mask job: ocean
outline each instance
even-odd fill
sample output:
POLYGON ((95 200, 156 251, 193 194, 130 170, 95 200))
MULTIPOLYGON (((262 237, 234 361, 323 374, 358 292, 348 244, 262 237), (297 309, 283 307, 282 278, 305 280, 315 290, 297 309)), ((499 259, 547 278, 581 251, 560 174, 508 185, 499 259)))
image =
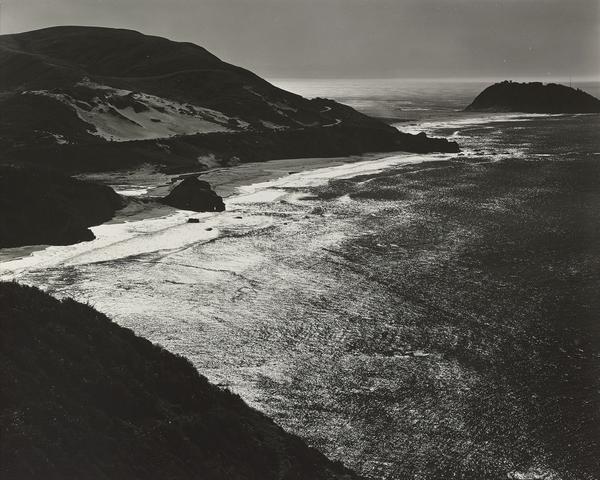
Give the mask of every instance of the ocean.
MULTIPOLYGON (((583 338, 596 339, 589 323, 575 324, 594 313, 587 282, 597 279, 592 227, 599 198, 594 165, 600 161, 600 115, 480 114, 461 111, 486 85, 475 82, 416 82, 396 80, 334 81, 277 80, 274 84, 309 97, 330 97, 388 121, 403 131, 453 138, 462 146, 459 154, 418 155, 403 153, 376 155, 298 172, 240 187, 226 199, 227 212, 216 214, 175 213, 164 217, 93 227, 97 240, 68 247, 52 247, 0 264, 0 277, 39 286, 52 294, 86 302, 140 335, 190 359, 209 380, 231 390, 324 453, 372 479, 511 478, 589 478, 597 463, 588 429, 595 421, 596 350, 583 338), (554 315, 569 297, 569 312, 579 312, 568 332, 559 329, 554 315), (559 365, 575 365, 572 381, 565 392, 559 365), (185 223, 189 215, 202 219, 200 224, 185 223)), ((597 96, 600 84, 580 85, 597 96)))

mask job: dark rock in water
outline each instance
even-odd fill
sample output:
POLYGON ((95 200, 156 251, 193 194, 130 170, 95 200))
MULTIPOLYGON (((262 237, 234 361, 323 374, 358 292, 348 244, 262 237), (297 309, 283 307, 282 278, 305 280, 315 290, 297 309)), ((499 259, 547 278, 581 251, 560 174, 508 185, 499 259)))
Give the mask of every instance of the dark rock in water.
POLYGON ((0 283, 0 389, 2 393, 0 476, 4 480, 69 479, 186 480, 193 479, 216 480, 301 480, 353 480, 358 478, 338 462, 333 462, 295 436, 286 432, 266 416, 248 406, 237 396, 208 382, 187 359, 173 354, 121 327, 89 306, 70 300, 57 300, 39 290, 14 283, 0 283))
POLYGON ((0 248, 47 244, 54 245, 67 245, 96 238, 88 227, 100 224, 111 219, 116 211, 124 206, 124 200, 109 187, 78 180, 49 172, 26 169, 0 168, 0 248))
POLYGON ((196 224, 200 223, 200 220, 196 218, 189 218, 187 221, 187 223, 192 223, 196 224))
POLYGON ((600 100, 581 90, 557 84, 542 84, 541 82, 523 83, 505 81, 493 85, 487 88, 467 107, 465 111, 494 111, 555 114, 562 113, 600 113, 600 100))
POLYGON ((444 138, 429 137, 423 132, 415 135, 402 132, 399 132, 399 136, 396 141, 397 148, 398 150, 418 153, 429 153, 433 152, 448 153, 458 153, 460 150, 459 144, 453 141, 449 141, 444 138))
POLYGON ((210 184, 195 177, 187 177, 180 183, 164 198, 159 201, 165 204, 180 209, 201 212, 219 212, 225 210, 225 205, 222 198, 212 190, 210 184))
POLYGON ((310 213, 314 215, 323 215, 324 213, 324 208, 321 206, 315 206, 315 207, 311 209, 310 213))

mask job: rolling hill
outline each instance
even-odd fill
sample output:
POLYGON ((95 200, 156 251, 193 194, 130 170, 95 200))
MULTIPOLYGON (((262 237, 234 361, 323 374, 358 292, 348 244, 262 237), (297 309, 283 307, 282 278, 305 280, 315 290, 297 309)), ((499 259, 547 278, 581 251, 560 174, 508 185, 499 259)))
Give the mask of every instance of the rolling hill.
POLYGON ((225 63, 200 46, 172 41, 127 30, 74 26, 57 27, 0 37, 0 151, 6 161, 36 163, 45 162, 70 171, 100 170, 151 162, 173 169, 198 169, 202 157, 211 154, 226 162, 301 156, 332 156, 374 151, 459 151, 456 143, 399 133, 395 128, 327 99, 307 99, 278 88, 245 69, 225 63), (111 156, 114 161, 90 159, 95 153, 103 158, 111 156))
POLYGON ((0 477, 5 480, 126 479, 287 480, 350 480, 358 478, 339 463, 331 461, 296 437, 287 433, 265 416, 249 407, 238 396, 211 384, 184 358, 174 355, 121 327, 90 307, 70 300, 57 300, 39 290, 14 283, 0 283, 0 328, 0 386, 2 393, 0 416, 0 477))

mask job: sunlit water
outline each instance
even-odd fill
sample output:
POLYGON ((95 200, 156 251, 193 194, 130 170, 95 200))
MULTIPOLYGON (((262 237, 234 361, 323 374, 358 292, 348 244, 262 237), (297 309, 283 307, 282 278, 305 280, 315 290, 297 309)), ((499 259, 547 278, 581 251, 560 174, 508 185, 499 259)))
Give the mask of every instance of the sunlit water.
MULTIPOLYGON (((52 294, 87 302, 136 333, 190 359, 212 382, 228 387, 327 454, 374 478, 395 478, 393 473, 407 453, 397 451, 393 421, 395 402, 381 408, 381 389, 404 384, 403 365, 427 359, 431 368, 439 368, 439 378, 449 383, 460 373, 438 363, 424 351, 409 351, 390 357, 379 343, 382 332, 402 335, 393 321, 401 304, 377 283, 377 265, 368 279, 343 260, 343 250, 363 238, 378 235, 371 218, 380 211, 380 204, 343 197, 329 201, 313 199, 313 188, 323 188, 330 180, 377 173, 405 164, 451 158, 447 155, 413 155, 400 153, 376 161, 355 163, 290 175, 280 179, 243 187, 227 201, 228 212, 213 214, 180 213, 156 219, 94 227, 97 240, 68 247, 51 247, 25 258, 0 264, 0 276, 43 287, 52 294), (186 224, 190 215, 201 219, 201 224, 186 224), (369 408, 370 396, 380 409, 369 408)), ((414 121, 397 123, 401 129, 451 137, 463 146, 461 157, 491 161, 506 158, 596 156, 600 148, 593 134, 600 125, 598 116, 561 116, 464 114, 459 111, 481 90, 482 85, 417 85, 323 82, 307 84, 281 84, 306 95, 335 97, 369 113, 414 121)), ((371 247, 392 253, 399 247, 383 241, 371 247)), ((399 205, 394 222, 408 221, 399 205)))

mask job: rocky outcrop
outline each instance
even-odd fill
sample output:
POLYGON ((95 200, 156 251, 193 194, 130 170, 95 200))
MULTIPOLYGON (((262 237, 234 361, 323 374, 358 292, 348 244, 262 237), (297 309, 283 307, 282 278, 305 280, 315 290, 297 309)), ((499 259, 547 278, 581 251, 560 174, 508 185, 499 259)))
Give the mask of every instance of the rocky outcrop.
POLYGON ((91 240, 95 238, 89 227, 100 224, 112 218, 117 210, 124 205, 122 198, 109 187, 78 180, 53 173, 41 171, 7 168, 0 168, 0 248, 43 244, 64 245, 91 240))
POLYGON ((225 210, 225 205, 222 198, 214 192, 208 182, 200 180, 196 177, 187 177, 182 181, 164 198, 159 201, 165 204, 183 210, 189 210, 199 212, 219 212, 225 210))
POLYGON ((358 478, 338 462, 333 462, 295 436, 287 433, 266 416, 246 405, 238 396, 211 384, 184 358, 177 356, 121 327, 89 306, 69 300, 57 300, 39 290, 14 283, 0 283, 0 389, 2 396, 0 407, 0 477, 4 480, 118 479, 137 480, 251 480, 309 479, 316 480, 353 480, 358 478))
POLYGON ((453 141, 449 141, 443 138, 429 137, 423 132, 415 135, 413 134, 408 134, 401 132, 397 142, 398 150, 420 153, 428 153, 432 152, 447 153, 456 153, 460 151, 458 143, 453 141))
POLYGON ((544 84, 540 82, 522 83, 505 81, 493 85, 487 88, 467 107, 465 111, 493 111, 554 114, 565 113, 600 113, 600 100, 581 90, 558 84, 544 84))

